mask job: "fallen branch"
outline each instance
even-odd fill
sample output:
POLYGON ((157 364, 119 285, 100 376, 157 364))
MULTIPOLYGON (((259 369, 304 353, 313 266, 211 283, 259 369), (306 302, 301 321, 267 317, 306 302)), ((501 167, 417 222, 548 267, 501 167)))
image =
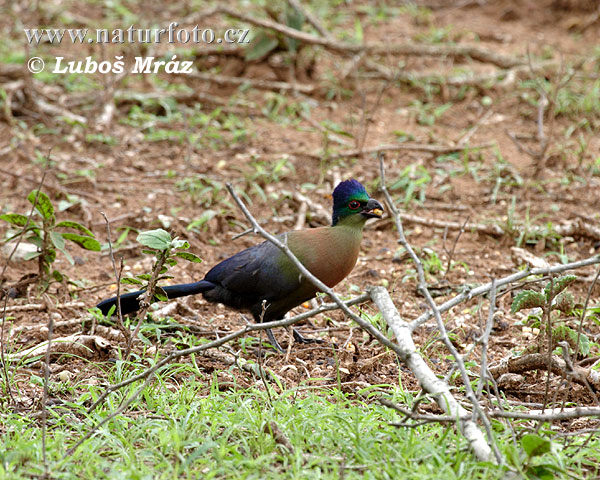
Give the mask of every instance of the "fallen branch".
POLYGON ((339 152, 324 152, 320 150, 299 154, 312 158, 319 159, 323 158, 332 159, 355 157, 368 154, 397 151, 415 151, 432 153, 437 154, 446 154, 468 150, 477 150, 491 148, 495 146, 496 142, 488 142, 483 144, 469 145, 445 145, 423 144, 410 143, 392 144, 384 144, 373 147, 369 147, 365 148, 348 150, 339 152))
POLYGON ((589 384, 595 391, 600 391, 600 371, 596 370, 591 366, 586 368, 576 365, 572 365, 572 369, 568 368, 566 361, 556 355, 552 355, 549 362, 547 353, 535 353, 507 359, 500 362, 500 364, 489 368, 490 374, 497 378, 502 374, 511 373, 517 374, 533 370, 540 370, 547 371, 548 369, 556 375, 570 376, 577 383, 586 386, 589 384))
POLYGON ((329 50, 341 53, 356 53, 365 52, 372 55, 399 55, 457 57, 468 57, 481 62, 493 64, 503 68, 508 68, 524 64, 528 61, 524 58, 510 57, 500 54, 495 51, 481 48, 477 46, 469 45, 438 44, 434 45, 410 43, 373 43, 355 44, 336 40, 330 36, 318 36, 295 29, 269 19, 256 18, 227 7, 219 6, 212 10, 211 14, 221 13, 259 27, 273 30, 305 43, 321 46, 329 50))
POLYGON ((61 303, 53 305, 49 305, 45 303, 41 304, 33 304, 19 305, 7 307, 6 312, 10 312, 29 311, 33 310, 44 311, 52 309, 53 310, 57 310, 71 308, 86 308, 86 304, 83 302, 70 302, 68 303, 61 303))
POLYGON ((422 388, 434 398, 439 407, 455 420, 459 420, 461 431, 469 443, 476 457, 482 461, 490 461, 492 451, 483 434, 472 420, 471 413, 467 412, 452 395, 448 385, 437 376, 429 367, 417 350, 411 335, 411 331, 408 323, 402 320, 386 289, 382 287, 376 287, 370 290, 371 296, 385 320, 392 329, 400 349, 399 355, 403 362, 408 366, 419 382, 422 388))
POLYGON ((85 358, 97 358, 98 353, 107 352, 111 345, 105 338, 95 335, 74 334, 69 336, 52 339, 53 342, 45 341, 31 348, 14 353, 5 355, 7 361, 28 359, 36 356, 40 356, 48 351, 48 355, 56 356, 57 355, 67 354, 79 356, 85 358))

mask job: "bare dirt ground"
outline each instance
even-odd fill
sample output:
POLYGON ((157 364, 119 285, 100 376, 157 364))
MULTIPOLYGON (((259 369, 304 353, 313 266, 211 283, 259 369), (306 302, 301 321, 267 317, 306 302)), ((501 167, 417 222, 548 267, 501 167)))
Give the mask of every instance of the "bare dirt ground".
MULTIPOLYGON (((93 85, 63 77, 43 80, 0 64, 0 86, 8 91, 0 121, 0 213, 29 212, 28 193, 38 185, 49 150, 51 162, 42 188, 61 209, 58 218, 75 220, 89 227, 103 244, 107 242, 103 211, 111 221, 114 243, 125 228, 129 235, 114 248, 117 257, 124 256, 124 275, 150 272, 151 260, 135 242, 136 232, 161 227, 188 241, 203 264, 180 264, 172 270, 174 284, 198 280, 213 264, 261 240, 252 235, 231 239, 245 229, 246 221, 229 198, 223 184, 231 181, 265 228, 275 233, 292 229, 300 221, 308 228, 328 223, 320 208, 330 211, 329 195, 338 180, 354 177, 364 183, 376 199, 379 176, 377 154, 367 153, 338 158, 336 152, 387 145, 408 138, 409 143, 455 146, 468 134, 468 145, 493 145, 446 155, 417 150, 393 151, 386 153, 388 185, 404 211, 424 219, 499 226, 506 233, 494 235, 468 230, 460 235, 452 255, 453 267, 446 273, 446 264, 458 232, 435 227, 406 221, 407 239, 430 264, 428 280, 441 304, 464 288, 518 271, 524 264, 511 249, 517 245, 552 264, 583 259, 595 254, 600 240, 584 228, 572 228, 569 234, 556 235, 553 229, 581 222, 597 228, 600 203, 598 110, 546 113, 544 128, 551 141, 544 159, 536 160, 523 149, 539 150, 537 94, 533 81, 518 77, 509 87, 486 82, 475 85, 428 87, 426 82, 386 81, 361 64, 351 67, 352 55, 338 56, 323 48, 314 48, 315 62, 306 68, 297 65, 296 77, 301 84, 316 87, 309 94, 233 86, 184 75, 85 76, 93 85), (191 86, 189 98, 147 100, 152 92, 167 90, 174 95, 191 86), (301 207, 297 192, 310 199, 305 217, 299 218, 301 207), (87 125, 64 119, 65 110, 84 118, 87 125), (188 226, 210 210, 215 214, 194 228, 188 226), (117 107, 109 120, 102 124, 108 103, 117 107), (415 201, 403 203, 408 188, 415 188, 415 201), (60 109, 40 108, 39 99, 60 109), (508 135, 521 137, 521 150, 508 135), (201 114, 215 116, 202 124, 201 114), (146 95, 145 101, 124 94, 146 95), (337 133, 324 127, 334 122, 337 133)), ((564 91, 597 77, 599 21, 585 26, 595 11, 583 2, 526 1, 462 2, 464 6, 431 5, 426 14, 380 13, 367 1, 331 8, 337 19, 336 31, 355 32, 355 19, 360 19, 365 42, 392 43, 408 41, 466 43, 512 57, 527 55, 580 68, 564 91)), ((289 355, 267 354, 263 362, 289 387, 303 384, 340 384, 349 391, 401 381, 407 390, 419 390, 416 381, 391 353, 347 321, 339 311, 314 318, 300 328, 306 334, 324 340, 320 345, 294 345, 289 355)), ((9 300, 3 349, 9 355, 45 341, 49 316, 57 323, 54 335, 60 338, 81 331, 88 309, 115 292, 113 268, 107 250, 91 253, 72 246, 73 266, 59 253, 55 266, 75 283, 53 284, 41 300, 31 285, 9 300), (56 305, 78 301, 84 306, 63 308, 56 305), (44 306, 19 310, 14 307, 34 304, 44 306)), ((389 216, 366 227, 360 259, 352 274, 335 290, 345 297, 375 284, 387 286, 404 319, 412 320, 425 311, 425 300, 417 293, 414 266, 399 248, 393 221, 389 216)), ((196 335, 210 340, 245 325, 241 315, 197 297, 185 297, 164 323, 192 326, 196 335)), ((538 332, 527 327, 525 314, 509 312, 516 289, 498 296, 496 323, 490 339, 489 361, 493 364, 538 342, 538 332)), ((230 77, 290 82, 285 53, 247 63, 239 53, 207 55, 189 52, 197 67, 230 77)), ((400 60, 404 66, 396 71, 454 75, 466 70, 481 74, 493 73, 498 67, 461 56, 380 56, 380 63, 390 69, 400 60)), ((251 360, 256 358, 256 343, 237 342, 220 354, 211 353, 196 360, 209 382, 214 371, 223 386, 247 386, 260 381, 247 371, 229 368, 233 352, 251 360)), ((488 306, 474 298, 443 316, 456 346, 463 352, 481 335, 488 306)), ((105 332, 111 346, 85 358, 58 358, 52 365, 53 378, 65 369, 73 374, 71 381, 103 375, 102 363, 113 358, 122 338, 105 332)), ((16 15, 24 25, 44 25, 59 17, 57 11, 13 6, 13 12, 0 20, 3 36, 22 42, 12 23, 16 15)), ((513 401, 538 403, 544 401, 546 372, 527 371, 519 384, 506 387, 505 394, 513 401)), ((416 340, 435 371, 445 373, 451 363, 431 324, 417 331, 416 340)), ((46 44, 41 50, 76 60, 91 54, 112 57, 124 48, 46 44)), ((37 270, 35 263, 12 258, 1 281, 6 288, 37 270)), ((99 5, 82 10, 74 1, 62 16, 76 23, 106 18, 99 5)), ((146 334, 164 350, 190 342, 180 327, 165 328, 160 340, 146 334)), ((571 288, 578 303, 585 301, 595 270, 591 266, 576 272, 581 278, 571 288)), ((558 399, 590 405, 594 401, 586 387, 574 385, 561 391, 558 399)), ((147 6, 157 21, 191 14, 178 3, 165 11, 154 4, 147 6)), ((582 330, 593 342, 585 363, 599 354, 595 342, 600 332, 597 321, 588 320, 582 330)), ((165 54, 171 46, 162 44, 123 53, 165 54)), ((560 84, 560 66, 538 76, 552 85, 560 84)), ((6 264, 12 243, 2 247, 0 265, 6 264)), ((232 23, 221 16, 210 19, 216 27, 232 23)), ((597 305, 600 286, 592 290, 590 305, 597 305)), ((288 342, 284 330, 275 332, 283 345, 288 342)), ((8 225, 1 222, 0 233, 5 239, 8 225)), ((576 316, 564 320, 576 327, 576 316)), ((360 309, 375 314, 368 303, 360 309)), ((561 378, 552 376, 554 389, 561 378)))

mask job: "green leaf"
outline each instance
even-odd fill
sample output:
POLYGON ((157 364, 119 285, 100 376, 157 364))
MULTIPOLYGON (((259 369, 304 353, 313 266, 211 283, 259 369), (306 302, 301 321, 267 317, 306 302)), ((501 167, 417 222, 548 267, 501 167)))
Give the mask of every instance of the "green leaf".
POLYGON ((30 203, 34 204, 37 194, 37 201, 35 205, 36 210, 40 213, 46 221, 54 215, 54 208, 48 196, 43 192, 37 190, 33 190, 27 197, 30 203))
POLYGON ((565 275, 548 283, 544 290, 544 294, 548 300, 552 290, 552 296, 555 297, 577 279, 577 275, 565 275))
POLYGON ((169 233, 162 229, 156 229, 139 233, 137 237, 137 241, 144 246, 154 249, 162 251, 166 250, 170 248, 172 239, 169 233))
POLYGON ((6 214, 0 215, 0 219, 4 220, 11 224, 16 226, 23 227, 27 224, 28 217, 24 216, 25 215, 18 214, 12 213, 14 214, 6 214))
POLYGON ((84 233, 89 236, 94 237, 94 236, 93 232, 92 232, 84 226, 76 222, 72 221, 62 221, 55 225, 55 228, 59 227, 72 228, 76 229, 84 233))
POLYGON ((534 434, 527 434, 522 437, 521 442, 523 448, 527 455, 531 457, 542 455, 551 451, 551 441, 538 435, 534 434))
POLYGON ((151 279, 152 275, 150 274, 139 274, 141 275, 137 275, 137 279, 138 278, 142 280, 149 281, 151 279))
POLYGON ((100 243, 93 237, 86 236, 73 233, 66 232, 60 234, 64 238, 73 242, 77 244, 81 247, 87 250, 94 251, 100 251, 101 247, 100 243))
POLYGON ((526 469, 527 479, 546 480, 553 480, 557 478, 564 478, 567 476, 556 476, 556 472, 560 473, 564 473, 564 471, 554 465, 550 464, 544 464, 540 465, 533 465, 526 469))
POLYGON ((188 249, 191 245, 186 241, 175 238, 171 243, 172 248, 177 249, 188 249))
POLYGON ((122 278, 121 279, 121 283, 124 284, 139 285, 143 285, 143 282, 135 278, 128 277, 124 277, 122 278))
POLYGON ((64 277, 62 273, 57 270, 55 270, 52 272, 52 276, 56 281, 61 282, 63 281, 64 277))
POLYGON ((65 240, 61 234, 52 230, 50 233, 50 239, 52 243, 59 251, 63 253, 71 265, 74 265, 74 261, 72 257, 69 253, 65 248, 65 240))
POLYGON ((173 255, 180 258, 181 258, 194 263, 200 263, 202 262, 201 258, 194 254, 189 252, 177 252, 173 255))
POLYGON ((517 295, 514 300, 511 309, 511 313, 515 313, 523 309, 529 308, 542 307, 546 305, 546 298, 544 294, 531 290, 525 290, 517 295))
POLYGON ((268 35, 264 31, 260 31, 253 39, 245 51, 245 61, 261 60, 277 47, 279 43, 277 39, 268 35))
POLYGON ((39 257, 41 254, 41 252, 37 251, 39 252, 28 252, 23 255, 24 260, 31 260, 31 259, 39 257))

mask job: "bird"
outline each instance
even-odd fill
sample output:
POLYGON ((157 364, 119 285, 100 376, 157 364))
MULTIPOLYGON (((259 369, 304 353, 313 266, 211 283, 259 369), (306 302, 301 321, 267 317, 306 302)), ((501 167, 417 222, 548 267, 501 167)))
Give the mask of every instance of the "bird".
MULTIPOLYGON (((161 287, 161 293, 171 299, 201 293, 208 302, 219 303, 238 311, 249 311, 257 323, 283 319, 290 310, 315 297, 319 290, 310 281, 303 277, 287 255, 271 242, 265 241, 239 252, 221 262, 208 271, 203 279, 197 282, 161 287)), ((333 199, 331 225, 288 232, 278 235, 305 267, 331 289, 349 275, 357 262, 364 224, 369 218, 382 218, 384 209, 378 201, 370 197, 363 185, 354 178, 339 183, 331 194, 333 199)), ((140 310, 140 295, 146 290, 140 290, 119 296, 123 315, 140 310)), ((98 303, 98 307, 105 316, 118 300, 114 297, 98 303)), ((309 343, 317 340, 302 337, 297 331, 293 330, 295 340, 302 343, 309 343)), ((279 351, 283 351, 269 328, 267 335, 273 346, 279 351)))

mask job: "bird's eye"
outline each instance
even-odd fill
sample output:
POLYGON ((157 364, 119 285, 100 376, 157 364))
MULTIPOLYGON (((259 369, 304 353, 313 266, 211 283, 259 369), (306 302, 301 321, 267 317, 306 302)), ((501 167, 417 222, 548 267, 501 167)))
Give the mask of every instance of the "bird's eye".
POLYGON ((360 206, 360 202, 356 200, 352 200, 348 205, 348 206, 351 210, 355 210, 359 208, 360 206))

